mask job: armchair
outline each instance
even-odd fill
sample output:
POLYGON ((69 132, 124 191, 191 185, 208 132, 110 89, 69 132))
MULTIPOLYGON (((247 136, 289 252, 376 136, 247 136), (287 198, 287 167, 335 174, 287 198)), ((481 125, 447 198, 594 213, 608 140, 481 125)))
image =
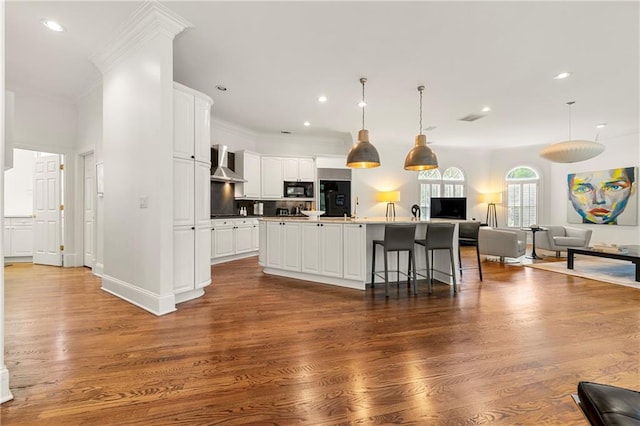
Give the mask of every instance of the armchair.
POLYGON ((572 227, 547 225, 541 225, 542 228, 546 228, 546 231, 538 231, 536 237, 536 248, 557 252, 555 256, 559 257, 561 251, 565 251, 569 248, 580 248, 588 246, 592 235, 592 230, 572 227))
POLYGON ((518 258, 524 255, 526 251, 526 232, 518 229, 480 227, 479 231, 478 242, 478 249, 481 254, 500 257, 500 261, 503 262, 505 257, 514 258, 518 258))

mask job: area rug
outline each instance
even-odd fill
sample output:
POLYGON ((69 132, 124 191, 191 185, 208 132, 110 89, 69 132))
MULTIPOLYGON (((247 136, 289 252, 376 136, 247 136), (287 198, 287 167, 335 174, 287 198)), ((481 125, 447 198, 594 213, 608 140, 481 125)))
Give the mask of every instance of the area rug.
POLYGON ((640 289, 640 283, 635 281, 635 265, 629 262, 603 259, 598 259, 576 256, 574 262, 574 270, 567 269, 567 261, 558 262, 540 263, 524 264, 528 267, 539 269, 606 282, 640 289))

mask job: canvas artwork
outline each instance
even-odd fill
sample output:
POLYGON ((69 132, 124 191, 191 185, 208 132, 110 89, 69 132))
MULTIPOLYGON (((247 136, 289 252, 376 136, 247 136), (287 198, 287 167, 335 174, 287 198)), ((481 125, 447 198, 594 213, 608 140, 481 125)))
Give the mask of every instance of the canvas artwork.
POLYGON ((574 173, 568 174, 567 178, 568 190, 568 198, 567 219, 568 223, 581 223, 605 225, 620 225, 637 226, 637 212, 638 206, 636 184, 635 180, 638 173, 638 167, 625 167, 598 171, 574 173))

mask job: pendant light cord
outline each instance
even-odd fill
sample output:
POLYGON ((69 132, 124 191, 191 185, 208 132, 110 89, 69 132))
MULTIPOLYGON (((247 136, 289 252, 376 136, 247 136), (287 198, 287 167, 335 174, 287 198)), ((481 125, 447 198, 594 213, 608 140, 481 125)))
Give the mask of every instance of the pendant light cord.
POLYGON ((568 105, 569 109, 569 139, 571 142, 572 138, 571 135, 572 119, 571 115, 572 105, 576 102, 574 101, 570 101, 566 103, 568 105))
POLYGON ((420 105, 419 112, 420 110, 419 124, 420 128, 419 129, 419 134, 422 135, 422 131, 423 127, 422 123, 423 109, 423 94, 424 86, 419 86, 418 88, 420 95, 420 105))
POLYGON ((366 78, 362 78, 360 79, 362 86, 362 128, 364 131, 365 127, 365 104, 366 106, 365 99, 365 86, 366 78))

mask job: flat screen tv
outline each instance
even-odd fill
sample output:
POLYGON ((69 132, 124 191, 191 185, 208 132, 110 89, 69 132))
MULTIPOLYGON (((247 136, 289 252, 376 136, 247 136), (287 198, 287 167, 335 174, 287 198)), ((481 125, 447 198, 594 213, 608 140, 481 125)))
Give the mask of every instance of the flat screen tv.
POLYGON ((430 207, 430 218, 435 219, 453 219, 466 220, 467 216, 466 208, 467 202, 466 197, 432 197, 430 207))

